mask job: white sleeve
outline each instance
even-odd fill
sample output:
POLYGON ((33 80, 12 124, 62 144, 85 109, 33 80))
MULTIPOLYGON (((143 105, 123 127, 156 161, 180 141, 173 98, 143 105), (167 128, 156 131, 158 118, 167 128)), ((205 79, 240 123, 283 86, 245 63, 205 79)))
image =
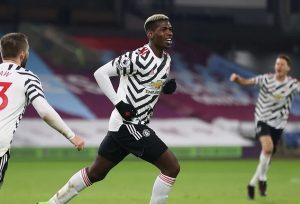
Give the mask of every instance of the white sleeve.
POLYGON ((300 91, 300 81, 296 80, 296 93, 298 93, 299 95, 300 91))
POLYGON ((32 101, 32 104, 35 109, 38 113, 41 118, 50 126, 52 127, 65 136, 69 140, 75 137, 75 133, 69 128, 59 115, 49 104, 43 97, 39 97, 32 101))
POLYGON ((264 83, 267 76, 267 74, 262 74, 264 75, 258 75, 252 78, 251 79, 255 81, 255 85, 260 86, 258 87, 262 87, 264 83))
POLYGON ((113 86, 109 77, 112 76, 118 76, 118 74, 115 68, 113 67, 112 62, 108 62, 108 63, 104 65, 95 71, 94 76, 99 86, 103 92, 109 99, 113 104, 114 105, 115 105, 121 101, 121 100, 118 96, 113 86))

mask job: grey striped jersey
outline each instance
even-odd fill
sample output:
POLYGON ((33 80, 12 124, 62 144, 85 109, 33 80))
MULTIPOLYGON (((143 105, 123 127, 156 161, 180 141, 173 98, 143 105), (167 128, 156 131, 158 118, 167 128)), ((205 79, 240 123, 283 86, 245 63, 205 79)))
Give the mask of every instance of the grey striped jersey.
POLYGON ((9 149, 14 133, 17 128, 26 108, 35 98, 40 97, 44 97, 44 94, 40 80, 35 74, 28 70, 15 64, 11 63, 2 63, 0 66, 0 157, 9 149))
MULTIPOLYGON (((124 101, 128 103, 133 105, 137 111, 137 117, 133 119, 133 123, 138 124, 138 123, 145 124, 149 123, 151 117, 153 113, 153 110, 159 98, 161 91, 162 87, 168 76, 170 71, 170 65, 171 59, 168 53, 164 52, 162 57, 158 58, 153 52, 149 46, 150 45, 144 45, 144 46, 135 50, 136 51, 127 52, 124 54, 111 61, 112 66, 120 77, 120 81, 117 93, 120 98, 124 101)), ((115 122, 120 124, 120 116, 116 112, 112 114, 111 120, 115 122)))
POLYGON ((265 75, 260 75, 253 78, 255 80, 255 84, 259 86, 260 88, 255 110, 255 117, 256 121, 261 121, 265 122, 269 125, 277 129, 284 129, 286 125, 288 117, 292 103, 292 100, 295 95, 300 92, 300 86, 299 81, 295 79, 287 76, 283 82, 276 81, 275 74, 263 74, 265 75))

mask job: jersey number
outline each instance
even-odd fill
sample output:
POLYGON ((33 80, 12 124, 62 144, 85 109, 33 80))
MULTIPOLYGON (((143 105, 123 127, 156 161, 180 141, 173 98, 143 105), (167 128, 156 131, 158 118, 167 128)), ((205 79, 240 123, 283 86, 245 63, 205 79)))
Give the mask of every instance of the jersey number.
POLYGON ((8 104, 8 98, 6 94, 5 96, 5 93, 9 87, 10 87, 12 83, 6 82, 0 82, 0 87, 3 87, 0 92, 0 97, 2 100, 2 102, 0 104, 0 110, 3 110, 8 104))

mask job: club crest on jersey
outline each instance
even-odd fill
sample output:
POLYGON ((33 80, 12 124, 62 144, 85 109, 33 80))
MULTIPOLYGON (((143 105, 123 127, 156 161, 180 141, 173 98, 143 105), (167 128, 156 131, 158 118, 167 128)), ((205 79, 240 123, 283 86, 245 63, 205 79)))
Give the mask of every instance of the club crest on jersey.
POLYGON ((150 130, 148 129, 144 129, 142 134, 143 134, 144 137, 149 137, 150 135, 150 130))
POLYGON ((161 89, 163 84, 163 81, 162 80, 158 80, 158 81, 151 82, 145 85, 146 89, 146 93, 149 94, 157 95, 160 94, 161 89))

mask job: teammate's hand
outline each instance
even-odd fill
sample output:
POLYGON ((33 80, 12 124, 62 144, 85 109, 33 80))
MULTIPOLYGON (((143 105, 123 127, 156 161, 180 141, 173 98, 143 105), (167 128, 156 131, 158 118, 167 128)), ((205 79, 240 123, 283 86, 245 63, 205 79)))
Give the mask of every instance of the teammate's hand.
POLYGON ((132 118, 136 116, 137 112, 133 106, 122 101, 119 102, 119 103, 115 105, 116 108, 120 114, 125 120, 130 121, 132 118))
POLYGON ((162 93, 166 94, 170 94, 174 93, 177 87, 177 86, 176 82, 174 78, 167 80, 166 81, 164 84, 162 88, 162 93))
POLYGON ((80 151, 84 149, 85 143, 84 139, 82 137, 75 135, 76 136, 71 139, 70 140, 72 144, 76 147, 78 151, 80 151))
POLYGON ((238 75, 234 73, 232 73, 230 77, 230 81, 235 82, 239 79, 239 75, 238 75))

